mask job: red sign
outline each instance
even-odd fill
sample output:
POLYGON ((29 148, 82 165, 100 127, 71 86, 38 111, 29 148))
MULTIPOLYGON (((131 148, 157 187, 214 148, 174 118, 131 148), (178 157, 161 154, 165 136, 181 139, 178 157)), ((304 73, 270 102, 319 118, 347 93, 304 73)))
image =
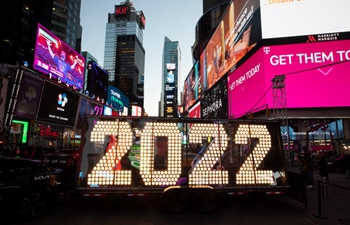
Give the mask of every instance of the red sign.
POLYGON ((57 138, 59 135, 59 133, 55 131, 51 131, 50 127, 46 127, 42 125, 39 125, 40 129, 39 133, 41 137, 42 136, 52 136, 57 138))
POLYGON ((126 15, 128 11, 128 6, 118 6, 120 7, 116 7, 115 11, 115 15, 118 16, 126 15))

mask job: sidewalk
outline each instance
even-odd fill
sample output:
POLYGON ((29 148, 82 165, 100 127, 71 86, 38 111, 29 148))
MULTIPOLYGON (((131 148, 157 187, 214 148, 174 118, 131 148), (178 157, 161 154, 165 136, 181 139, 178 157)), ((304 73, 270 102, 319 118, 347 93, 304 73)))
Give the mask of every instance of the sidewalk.
POLYGON ((329 173, 329 179, 325 184, 321 182, 321 178, 318 170, 315 170, 314 175, 315 183, 314 188, 310 189, 306 189, 307 196, 308 200, 308 211, 313 214, 313 216, 317 218, 327 220, 323 222, 328 222, 328 224, 350 224, 350 180, 345 180, 345 174, 329 173), (324 186, 326 189, 325 193, 322 192, 324 186))

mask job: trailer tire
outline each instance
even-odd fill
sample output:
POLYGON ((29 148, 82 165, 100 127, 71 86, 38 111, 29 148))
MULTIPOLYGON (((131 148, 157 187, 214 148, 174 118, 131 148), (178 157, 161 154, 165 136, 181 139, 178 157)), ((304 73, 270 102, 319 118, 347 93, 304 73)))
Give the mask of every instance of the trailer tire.
POLYGON ((212 211, 217 207, 218 201, 218 195, 215 191, 206 189, 207 190, 201 190, 196 194, 195 199, 195 205, 197 210, 202 213, 207 213, 212 211))
POLYGON ((180 213, 185 209, 187 202, 187 196, 185 192, 181 190, 170 190, 163 194, 161 201, 162 203, 162 208, 169 212, 174 214, 179 213, 180 213))

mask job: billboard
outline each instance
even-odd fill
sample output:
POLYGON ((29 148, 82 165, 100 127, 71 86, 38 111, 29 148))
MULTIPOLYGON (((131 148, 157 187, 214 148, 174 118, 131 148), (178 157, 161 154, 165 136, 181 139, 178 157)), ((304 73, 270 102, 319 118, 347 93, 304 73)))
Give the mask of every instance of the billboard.
POLYGON ((271 84, 271 80, 265 85, 264 60, 263 49, 260 49, 251 57, 249 59, 230 74, 228 76, 227 88, 228 90, 228 116, 232 118, 239 118, 246 115, 249 112, 262 105, 266 105, 265 93, 268 88, 271 84))
POLYGON ((262 107, 268 107, 273 108, 272 79, 277 75, 285 75, 285 87, 287 99, 287 108, 299 108, 350 107, 350 99, 338 97, 341 96, 350 96, 350 90, 347 85, 350 83, 350 77, 345 74, 350 68, 350 40, 337 41, 306 43, 263 47, 242 65, 229 75, 228 80, 229 116, 236 118, 246 115, 247 112, 253 112, 262 107))
POLYGON ((96 62, 90 61, 88 64, 87 89, 89 96, 93 99, 95 99, 100 102, 105 103, 107 98, 108 80, 108 72, 105 70, 98 64, 96 62))
POLYGON ((4 125, 3 120, 4 122, 5 112, 5 107, 7 94, 8 88, 8 79, 1 77, 0 78, 0 112, 0 130, 2 130, 2 126, 4 125))
MULTIPOLYGON (((266 82, 270 82, 274 75, 286 74, 286 89, 288 101, 287 104, 288 108, 328 107, 346 107, 350 106, 350 99, 338 97, 341 96, 350 96, 350 91, 349 86, 350 78, 347 74, 350 68, 350 40, 345 40, 341 41, 320 42, 277 46, 264 46, 264 53, 266 82)), ((272 103, 272 94, 267 96, 267 100, 270 106, 272 103)))
POLYGON ((347 12, 350 7, 350 1, 346 0, 336 0, 332 1, 326 0, 306 0, 282 1, 260 0, 261 7, 262 35, 264 39, 284 37, 305 35, 327 33, 350 31, 350 24, 343 21, 350 21, 350 14, 347 12))
POLYGON ((103 106, 93 101, 87 99, 83 97, 80 98, 79 110, 76 127, 77 127, 81 128, 84 120, 85 115, 93 115, 100 116, 104 115, 103 112, 103 106))
POLYGON ((202 84, 204 91, 209 89, 232 67, 240 60, 262 39, 261 32, 261 26, 260 7, 259 0, 249 0, 245 1, 233 1, 228 7, 221 22, 209 41, 206 47, 203 51, 200 57, 201 74, 200 75, 202 84))
POLYGON ((82 56, 40 24, 38 26, 36 40, 35 52, 34 57, 34 68, 42 73, 47 77, 65 85, 68 87, 78 91, 83 89, 84 81, 84 70, 85 60, 83 56, 82 56))
POLYGON ((227 118, 228 103, 227 86, 227 79, 222 79, 214 85, 212 89, 205 95, 203 97, 200 102, 201 104, 201 118, 207 118, 205 119, 214 118, 227 118))
POLYGON ((132 105, 131 111, 132 109, 131 116, 142 116, 142 108, 140 106, 132 105))
POLYGON ((189 111, 188 116, 190 118, 201 118, 201 106, 199 101, 198 103, 197 103, 192 107, 191 108, 189 111))
POLYGON ((22 77, 21 84, 18 95, 17 102, 15 110, 14 115, 18 117, 24 117, 28 119, 35 119, 40 99, 43 84, 43 80, 39 77, 31 75, 30 73, 24 72, 24 76, 22 77))
POLYGON ((40 121, 59 124, 70 126, 75 126, 76 114, 78 109, 79 99, 79 95, 76 94, 68 90, 54 84, 46 81, 44 84, 37 116, 37 120, 40 121))
POLYGON ((108 90, 107 99, 108 105, 120 112, 122 114, 124 110, 124 109, 129 107, 129 100, 125 94, 117 88, 113 86, 109 85, 108 86, 108 90))

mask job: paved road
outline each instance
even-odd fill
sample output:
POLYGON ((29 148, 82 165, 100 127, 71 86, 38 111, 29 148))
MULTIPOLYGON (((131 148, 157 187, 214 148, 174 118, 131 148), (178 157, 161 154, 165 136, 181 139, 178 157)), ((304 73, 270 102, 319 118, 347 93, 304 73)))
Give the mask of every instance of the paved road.
MULTIPOLYGON (((27 221, 23 221, 15 219, 5 224, 13 225, 29 224, 72 225, 79 224, 86 225, 107 225, 111 224, 116 225, 191 225, 220 225, 251 224, 268 225, 281 224, 285 225, 310 224, 350 224, 350 191, 337 187, 328 185, 328 194, 327 198, 321 197, 321 211, 319 211, 318 198, 318 190, 317 185, 312 189, 307 189, 307 194, 309 201, 308 207, 306 210, 303 204, 285 196, 267 196, 251 198, 239 198, 223 201, 215 212, 207 214, 201 214, 193 210, 189 207, 184 213, 172 215, 162 211, 157 201, 145 198, 113 199, 98 198, 96 199, 87 199, 83 202, 73 198, 61 197, 55 205, 48 210, 48 212, 34 219, 27 221)), ((350 181, 345 179, 344 174, 330 174, 330 183, 350 188, 350 181)), ((315 180, 319 179, 317 172, 315 172, 315 180)))

